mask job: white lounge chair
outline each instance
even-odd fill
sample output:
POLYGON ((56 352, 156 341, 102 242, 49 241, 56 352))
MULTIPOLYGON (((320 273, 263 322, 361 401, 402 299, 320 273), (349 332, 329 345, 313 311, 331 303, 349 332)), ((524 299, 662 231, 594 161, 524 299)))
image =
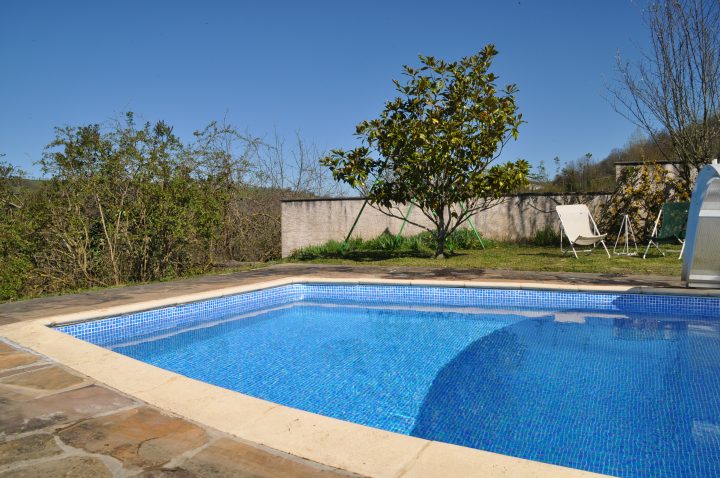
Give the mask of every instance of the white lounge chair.
POLYGON ((575 246, 593 246, 593 249, 587 249, 590 253, 600 242, 609 258, 611 257, 604 241, 606 234, 600 234, 596 224, 586 204, 578 204, 576 205, 567 205, 557 206, 556 209, 561 222, 561 238, 560 247, 563 254, 571 250, 577 259, 578 258, 575 246), (564 250, 563 247, 563 235, 567 236, 571 249, 564 250))

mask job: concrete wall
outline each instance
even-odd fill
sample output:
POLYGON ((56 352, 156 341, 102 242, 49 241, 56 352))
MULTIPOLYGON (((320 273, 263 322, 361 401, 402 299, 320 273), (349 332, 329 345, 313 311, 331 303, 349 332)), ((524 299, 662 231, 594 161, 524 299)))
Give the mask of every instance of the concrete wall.
MULTIPOLYGON (((477 214, 472 219, 482 236, 502 241, 517 241, 533 237, 537 231, 549 226, 559 229, 559 222, 555 213, 555 205, 562 204, 587 203, 594 212, 610 197, 604 194, 577 194, 551 195, 530 193, 509 197, 504 203, 477 214)), ((331 199, 287 200, 282 202, 281 219, 282 256, 287 257, 295 250, 312 245, 320 245, 330 240, 343 240, 349 231, 364 202, 363 197, 349 199, 331 199)), ((353 233, 353 237, 368 239, 374 238, 385 232, 397 235, 402 224, 402 220, 389 217, 368 205, 363 212, 353 233)), ((413 208, 410 219, 421 224, 431 224, 417 208, 413 208)), ((407 223, 402 235, 413 235, 423 230, 407 223)))

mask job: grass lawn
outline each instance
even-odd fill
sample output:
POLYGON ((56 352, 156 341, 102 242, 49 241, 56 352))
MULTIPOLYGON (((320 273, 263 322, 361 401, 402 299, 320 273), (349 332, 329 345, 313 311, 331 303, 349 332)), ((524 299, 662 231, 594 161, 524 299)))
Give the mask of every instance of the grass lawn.
POLYGON ((613 256, 609 260, 603 249, 597 249, 591 253, 578 253, 579 260, 570 254, 563 256, 558 246, 550 247, 504 244, 497 243, 489 246, 484 250, 460 250, 454 255, 446 259, 434 259, 421 253, 374 250, 348 252, 342 256, 337 254, 307 260, 291 259, 287 262, 329 264, 432 267, 451 268, 505 269, 531 271, 570 272, 584 272, 608 274, 646 274, 672 276, 680 276, 682 260, 678 260, 680 248, 673 246, 662 246, 666 253, 665 258, 656 252, 643 261, 642 256, 613 256))

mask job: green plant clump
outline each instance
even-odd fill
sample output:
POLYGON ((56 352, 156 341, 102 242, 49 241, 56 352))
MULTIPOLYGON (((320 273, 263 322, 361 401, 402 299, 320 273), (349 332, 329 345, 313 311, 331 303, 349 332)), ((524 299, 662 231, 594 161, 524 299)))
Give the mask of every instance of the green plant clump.
POLYGON ((528 242, 528 244, 544 247, 551 246, 555 246, 559 244, 560 240, 560 233, 556 229, 551 226, 546 226, 545 228, 538 230, 532 238, 528 242))
MULTIPOLYGON (((369 252, 376 251, 388 253, 397 256, 408 256, 427 257, 432 255, 437 246, 435 235, 427 231, 411 236, 400 236, 384 233, 375 238, 366 240, 359 238, 353 238, 346 243, 335 241, 330 241, 320 246, 310 246, 297 250, 290 259, 301 260, 310 260, 318 258, 339 258, 348 257, 360 252, 369 252)), ((445 246, 448 252, 452 254, 459 250, 481 249, 482 245, 473 231, 469 229, 458 229, 448 236, 445 246)), ((488 247, 495 242, 483 238, 483 243, 488 247)))

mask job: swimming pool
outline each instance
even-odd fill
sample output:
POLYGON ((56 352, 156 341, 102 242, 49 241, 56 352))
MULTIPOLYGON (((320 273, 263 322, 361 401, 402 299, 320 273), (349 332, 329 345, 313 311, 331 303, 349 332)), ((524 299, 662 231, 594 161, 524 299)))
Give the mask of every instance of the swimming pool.
POLYGON ((57 327, 61 331, 143 361, 200 380, 288 406, 404 434, 545 462, 620 476, 708 476, 720 474, 720 299, 653 295, 441 287, 317 284, 293 284, 244 294, 57 327))

